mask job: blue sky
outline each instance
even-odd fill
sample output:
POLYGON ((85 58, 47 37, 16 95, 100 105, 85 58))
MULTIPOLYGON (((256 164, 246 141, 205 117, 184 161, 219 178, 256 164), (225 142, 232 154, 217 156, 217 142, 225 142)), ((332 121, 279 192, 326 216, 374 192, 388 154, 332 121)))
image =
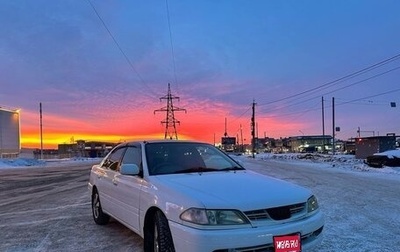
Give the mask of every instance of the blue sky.
POLYGON ((400 104, 399 95, 400 57, 352 78, 329 86, 325 89, 315 89, 325 84, 399 54, 400 28, 400 1, 241 1, 237 0, 189 1, 100 1, 0 0, 0 19, 0 107, 21 108, 22 135, 34 137, 38 129, 38 103, 42 102, 45 113, 45 130, 64 135, 56 141, 62 141, 69 136, 92 138, 109 135, 121 139, 129 139, 135 136, 163 135, 164 129, 160 122, 165 115, 152 112, 166 105, 158 100, 167 93, 167 83, 171 83, 172 92, 182 99, 174 104, 187 110, 187 114, 177 112, 176 117, 182 124, 176 129, 185 137, 212 142, 214 134, 218 138, 224 134, 224 118, 228 119, 228 134, 236 137, 241 124, 246 138, 250 139, 251 104, 255 99, 259 136, 279 137, 322 134, 321 97, 325 96, 325 124, 327 133, 332 134, 331 101, 336 98, 336 125, 341 127, 338 137, 344 139, 356 136, 357 127, 366 132, 362 135, 394 133, 400 134, 400 104), (390 108, 390 102, 397 102, 397 108, 390 108))

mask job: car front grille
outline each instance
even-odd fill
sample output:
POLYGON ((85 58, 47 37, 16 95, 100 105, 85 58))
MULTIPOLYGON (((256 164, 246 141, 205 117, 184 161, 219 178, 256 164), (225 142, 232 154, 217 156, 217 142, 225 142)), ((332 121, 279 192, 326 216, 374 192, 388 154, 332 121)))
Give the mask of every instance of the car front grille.
POLYGON ((305 212, 306 204, 307 203, 299 203, 301 204, 296 204, 278 207, 265 209, 262 209, 247 211, 243 213, 252 221, 255 221, 270 220, 270 219, 279 221, 280 220, 286 220, 299 215, 305 212))
MULTIPOLYGON (((274 246, 271 242, 270 244, 265 244, 257 246, 252 247, 238 248, 225 249, 215 250, 212 252, 271 252, 275 251, 274 246)), ((301 241, 302 245, 308 244, 309 243, 313 241, 322 233, 323 227, 323 226, 313 232, 301 235, 301 241)))

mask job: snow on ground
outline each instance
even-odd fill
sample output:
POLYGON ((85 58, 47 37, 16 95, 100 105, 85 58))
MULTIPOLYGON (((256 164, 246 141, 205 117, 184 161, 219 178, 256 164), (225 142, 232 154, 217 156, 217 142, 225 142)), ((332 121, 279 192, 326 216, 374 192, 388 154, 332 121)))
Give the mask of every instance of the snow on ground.
MULTIPOLYGON (((256 159, 264 160, 268 160, 270 159, 280 161, 278 160, 295 163, 300 161, 302 164, 317 165, 322 168, 327 168, 331 167, 343 170, 354 171, 368 172, 372 174, 396 174, 400 175, 400 167, 391 167, 375 168, 371 167, 364 163, 364 159, 356 159, 354 155, 338 155, 316 154, 307 153, 307 154, 292 153, 282 154, 265 153, 261 153, 256 155, 256 159)), ((398 154, 400 150, 395 150, 398 154)))
POLYGON ((25 158, 6 158, 0 159, 0 169, 8 169, 29 168, 52 167, 60 167, 72 165, 76 165, 88 163, 100 162, 102 160, 98 158, 81 158, 59 159, 45 159, 43 160, 31 158, 25 158))
MULTIPOLYGON (((364 163, 364 159, 355 159, 354 155, 335 155, 313 154, 309 153, 305 154, 294 153, 280 154, 266 153, 256 154, 256 159, 262 160, 266 160, 270 159, 279 161, 294 162, 292 163, 301 162, 302 164, 317 165, 322 168, 335 168, 343 170, 354 171, 368 172, 372 174, 395 174, 400 175, 400 167, 393 167, 373 168, 364 163)), ((42 160, 23 156, 22 158, 8 159, 0 159, 0 169, 27 168, 50 167, 60 167, 73 164, 79 165, 80 164, 101 162, 101 158, 81 158, 59 159, 46 159, 42 160)), ((395 156, 400 156, 400 150, 395 150, 388 154, 395 156)))
MULTIPOLYGON (((399 224, 398 181, 400 181, 400 167, 370 168, 361 160, 356 160, 353 155, 285 154, 261 153, 256 155, 256 162, 244 155, 232 157, 241 161, 255 171, 304 186, 313 191, 319 198, 320 205, 325 217, 324 240, 315 251, 349 251, 353 252, 376 251, 397 251, 399 247, 399 224), (273 161, 270 167, 258 161, 273 161)), ((10 208, 1 213, 3 227, 11 226, 15 233, 0 233, 0 239, 9 243, 4 243, 0 246, 8 251, 25 251, 23 246, 35 247, 39 250, 51 250, 56 251, 81 250, 86 241, 90 249, 95 247, 110 250, 110 243, 124 251, 142 251, 142 240, 121 226, 111 224, 105 229, 100 229, 91 223, 90 204, 87 198, 87 169, 82 172, 78 169, 71 173, 64 173, 59 176, 71 177, 62 186, 58 187, 53 185, 60 182, 52 174, 46 177, 50 182, 38 183, 28 189, 35 194, 25 194, 27 188, 23 187, 16 189, 24 192, 10 198, 17 204, 10 204, 10 208), (33 235, 25 230, 36 230, 33 235), (65 242, 66 237, 75 237, 69 241, 65 242), (32 202, 26 199, 34 197, 36 201, 32 202), (18 207, 15 212, 11 207, 18 207), (77 227, 80 231, 76 237, 77 227), (112 243, 116 239, 120 242, 112 243), (34 243, 37 239, 40 244, 34 243)), ((87 168, 87 164, 100 162, 100 159, 81 158, 69 159, 38 160, 31 157, 22 156, 16 159, 0 159, 0 169, 17 169, 26 168, 34 172, 33 167, 69 167, 82 164, 87 168)), ((10 176, 17 181, 23 181, 32 175, 21 172, 22 176, 10 176)), ((10 199, 1 199, 7 203, 10 199)))
POLYGON ((18 158, 0 158, 0 169, 7 169, 30 168, 53 167, 61 167, 65 166, 85 164, 96 163, 100 163, 101 158, 86 158, 80 157, 60 159, 38 159, 34 158, 33 151, 32 149, 28 149, 22 148, 18 158))
POLYGON ((375 153, 374 155, 382 156, 386 156, 390 158, 395 158, 393 157, 400 158, 400 149, 395 149, 397 150, 390 150, 379 153, 375 153))

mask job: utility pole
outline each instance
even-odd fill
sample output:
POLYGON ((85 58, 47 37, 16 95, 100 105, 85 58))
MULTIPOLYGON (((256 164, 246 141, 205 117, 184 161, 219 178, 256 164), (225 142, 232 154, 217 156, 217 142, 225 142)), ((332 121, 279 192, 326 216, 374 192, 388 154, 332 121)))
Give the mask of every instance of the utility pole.
POLYGON ((255 158, 255 154, 256 150, 255 149, 256 142, 255 133, 256 135, 255 128, 255 104, 256 106, 255 100, 253 100, 252 107, 252 111, 251 126, 252 142, 252 157, 255 158))
POLYGON ((179 101, 179 97, 171 95, 170 83, 168 83, 168 92, 166 96, 160 97, 160 101, 165 100, 167 100, 167 106, 157 110, 154 110, 154 114, 157 112, 166 112, 166 119, 160 122, 165 125, 165 134, 164 138, 167 139, 167 138, 172 139, 178 139, 176 128, 176 124, 180 124, 180 120, 179 122, 174 116, 174 112, 177 111, 184 111, 186 114, 186 109, 179 108, 173 106, 173 100, 176 99, 179 101))
POLYGON ((241 152, 244 152, 244 148, 242 147, 244 147, 243 142, 243 137, 242 126, 240 123, 240 128, 241 142, 241 152))
POLYGON ((333 96, 332 98, 332 134, 333 138, 332 145, 332 155, 335 155, 335 100, 333 96))
MULTIPOLYGON (((3 156, 3 128, 0 128, 0 158, 4 157, 3 156)), ((2 116, 0 116, 0 125, 2 125, 2 116)))
POLYGON ((216 144, 216 136, 215 132, 213 137, 214 147, 216 144))
POLYGON ((323 141, 322 152, 325 152, 325 121, 324 116, 325 118, 324 111, 324 97, 322 97, 322 125, 323 141))
POLYGON ((227 119, 225 116, 225 128, 224 137, 227 137, 228 136, 227 129, 227 119))
POLYGON ((40 154, 40 159, 43 159, 43 138, 42 123, 42 103, 40 102, 39 106, 40 104, 40 141, 41 145, 40 143, 41 148, 39 149, 41 149, 40 154))

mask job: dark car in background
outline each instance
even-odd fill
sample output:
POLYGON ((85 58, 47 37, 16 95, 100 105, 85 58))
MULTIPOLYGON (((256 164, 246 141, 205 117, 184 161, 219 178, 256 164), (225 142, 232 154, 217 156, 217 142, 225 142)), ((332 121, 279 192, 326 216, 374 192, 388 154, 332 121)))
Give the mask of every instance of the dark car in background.
POLYGON ((400 149, 395 149, 397 150, 391 150, 379 153, 377 153, 367 157, 365 162, 370 166, 376 168, 381 168, 385 166, 394 167, 400 167, 400 149))

